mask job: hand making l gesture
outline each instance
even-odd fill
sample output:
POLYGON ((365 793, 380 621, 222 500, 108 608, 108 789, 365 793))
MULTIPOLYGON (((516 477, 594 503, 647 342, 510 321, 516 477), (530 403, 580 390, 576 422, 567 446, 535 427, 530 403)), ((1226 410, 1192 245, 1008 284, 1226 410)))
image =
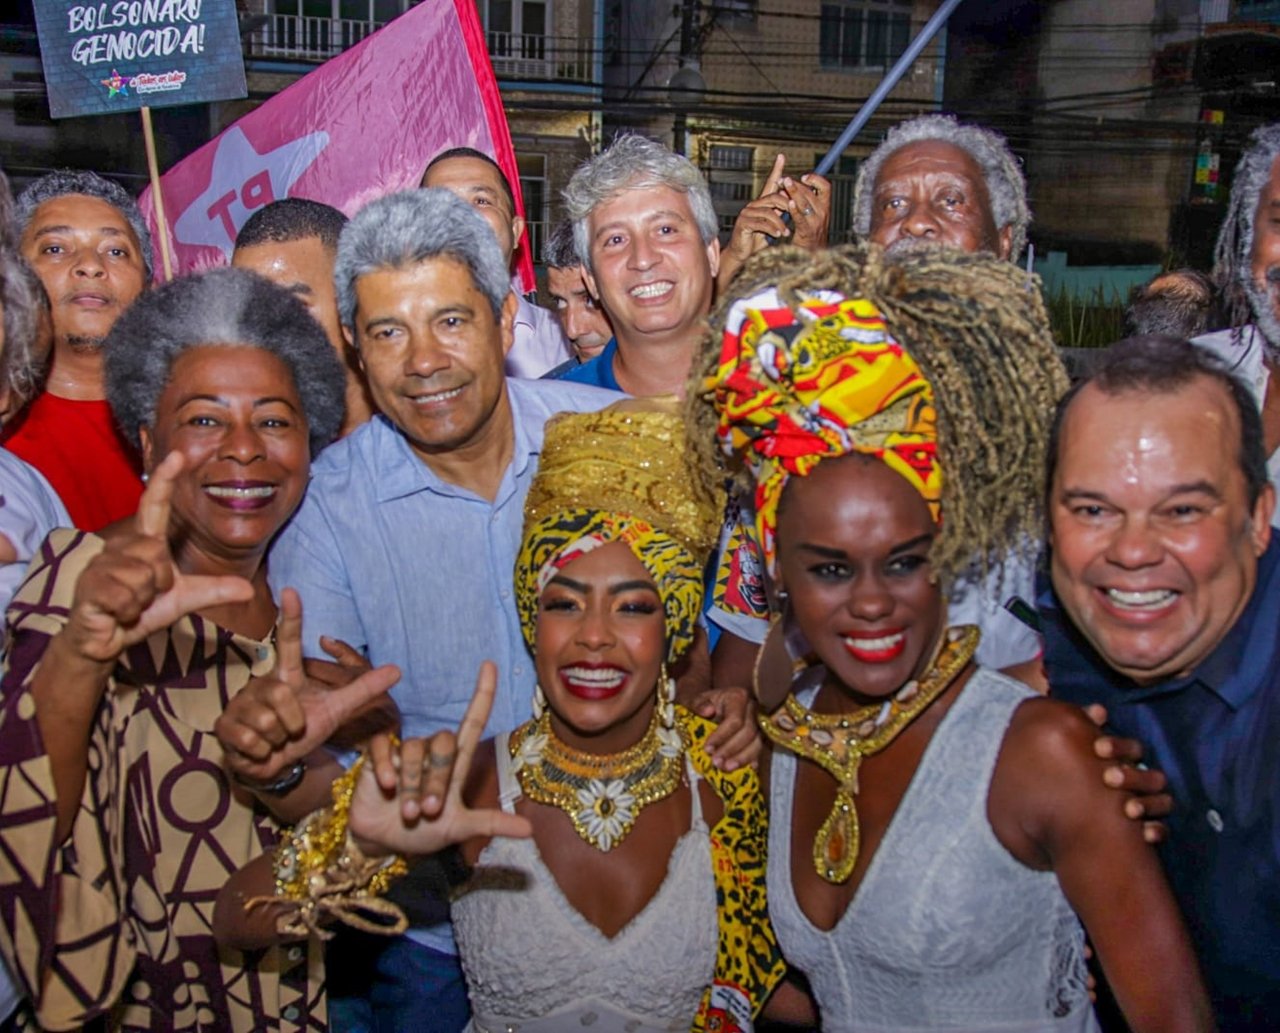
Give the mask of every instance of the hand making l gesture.
POLYGON ((381 696, 399 680, 400 672, 393 664, 370 669, 342 686, 334 686, 309 676, 304 669, 302 638, 302 603, 295 589, 282 590, 276 634, 276 667, 269 676, 252 679, 230 702, 213 727, 224 750, 226 766, 234 775, 252 782, 269 783, 285 769, 328 740, 345 721, 371 701, 381 696))
POLYGON ((154 470, 140 499, 133 531, 111 540, 103 551, 88 564, 77 582, 69 620, 61 635, 65 646, 81 659, 100 665, 109 665, 128 647, 196 610, 252 599, 253 589, 248 581, 238 576, 200 576, 183 574, 175 565, 168 540, 169 518, 174 485, 184 467, 184 455, 173 451, 154 470))
POLYGON ((495 808, 472 809, 463 801, 463 790, 475 752, 487 722, 496 690, 497 673, 493 663, 485 661, 478 674, 475 692, 456 734, 444 730, 428 738, 408 739, 397 748, 388 736, 375 737, 352 799, 349 829, 362 851, 369 857, 393 853, 409 856, 430 854, 473 838, 509 837, 525 838, 533 834, 528 819, 495 808))

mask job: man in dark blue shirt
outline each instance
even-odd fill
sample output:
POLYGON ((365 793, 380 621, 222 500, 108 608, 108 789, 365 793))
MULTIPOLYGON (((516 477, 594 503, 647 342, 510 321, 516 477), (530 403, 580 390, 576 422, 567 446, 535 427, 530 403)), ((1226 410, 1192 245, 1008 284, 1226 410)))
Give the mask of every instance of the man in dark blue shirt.
POLYGON ((1280 1030, 1280 544, 1269 540, 1275 494, 1267 479, 1259 413, 1249 393, 1212 358, 1183 341, 1141 337, 1117 345, 1095 374, 1063 399, 1050 447, 1048 504, 1051 574, 1038 599, 1045 640, 1044 668, 1053 695, 1079 704, 1104 703, 1117 733, 1144 741, 1152 761, 1167 773, 1176 804, 1162 858, 1197 947, 1222 1030, 1280 1030))

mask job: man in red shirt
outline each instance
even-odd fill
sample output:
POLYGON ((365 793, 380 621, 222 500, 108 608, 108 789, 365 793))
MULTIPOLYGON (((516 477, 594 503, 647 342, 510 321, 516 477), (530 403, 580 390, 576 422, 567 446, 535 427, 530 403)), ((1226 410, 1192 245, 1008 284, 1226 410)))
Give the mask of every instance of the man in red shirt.
POLYGON ((94 531, 134 512, 141 492, 139 457, 119 434, 104 394, 102 341, 122 311, 144 290, 151 274, 151 238, 135 202, 122 188, 90 172, 63 171, 50 174, 33 183, 17 200, 15 217, 22 252, 41 280, 50 301, 54 336, 53 361, 45 387, 7 432, 3 445, 43 473, 65 504, 75 526, 94 531))

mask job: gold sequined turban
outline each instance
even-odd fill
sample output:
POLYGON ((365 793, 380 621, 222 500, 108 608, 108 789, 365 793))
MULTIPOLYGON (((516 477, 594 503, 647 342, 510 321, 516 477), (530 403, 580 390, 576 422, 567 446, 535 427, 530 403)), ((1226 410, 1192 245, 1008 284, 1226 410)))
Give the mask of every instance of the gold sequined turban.
POLYGON ((758 538, 771 569, 775 566, 777 507, 789 477, 807 474, 821 459, 857 452, 876 456, 904 477, 923 496, 937 521, 943 480, 936 449, 936 416, 932 389, 913 359, 890 337, 881 314, 870 301, 819 291, 794 308, 783 303, 773 288, 734 303, 726 319, 717 371, 704 385, 714 397, 721 446, 727 454, 740 456, 756 479, 755 507, 758 538))
POLYGON ((526 500, 523 543, 515 571, 517 607, 526 641, 533 649, 539 595, 557 571, 578 556, 610 542, 624 541, 655 580, 663 603, 668 662, 676 660, 691 644, 702 605, 704 564, 720 528, 723 508, 692 471, 683 423, 672 407, 649 401, 624 403, 596 413, 560 414, 547 423, 539 467, 526 500))

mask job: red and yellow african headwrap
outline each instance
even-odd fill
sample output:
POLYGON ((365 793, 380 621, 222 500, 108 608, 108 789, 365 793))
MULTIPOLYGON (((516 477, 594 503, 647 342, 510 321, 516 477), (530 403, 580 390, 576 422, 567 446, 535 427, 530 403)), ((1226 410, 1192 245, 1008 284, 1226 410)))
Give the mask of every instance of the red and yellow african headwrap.
POLYGON ((664 609, 668 663, 683 655, 693 640, 703 598, 703 566, 719 528, 722 513, 716 499, 699 491, 691 470, 683 422, 672 407, 656 408, 656 402, 631 402, 594 413, 560 414, 547 423, 539 467, 526 501, 523 543, 515 569, 516 604, 525 640, 533 649, 539 596, 556 572, 580 555, 613 541, 625 542, 656 582, 664 609))
POLYGON ((805 475, 822 459, 856 452, 876 456, 907 479, 929 505, 937 521, 943 480, 936 449, 936 417, 932 389, 911 357, 890 337, 878 308, 865 299, 844 297, 831 291, 817 292, 794 309, 782 303, 774 289, 734 303, 726 320, 717 373, 706 382, 719 416, 718 436, 725 453, 740 456, 756 478, 755 511, 760 542, 771 569, 775 565, 777 507, 788 478, 805 475))

